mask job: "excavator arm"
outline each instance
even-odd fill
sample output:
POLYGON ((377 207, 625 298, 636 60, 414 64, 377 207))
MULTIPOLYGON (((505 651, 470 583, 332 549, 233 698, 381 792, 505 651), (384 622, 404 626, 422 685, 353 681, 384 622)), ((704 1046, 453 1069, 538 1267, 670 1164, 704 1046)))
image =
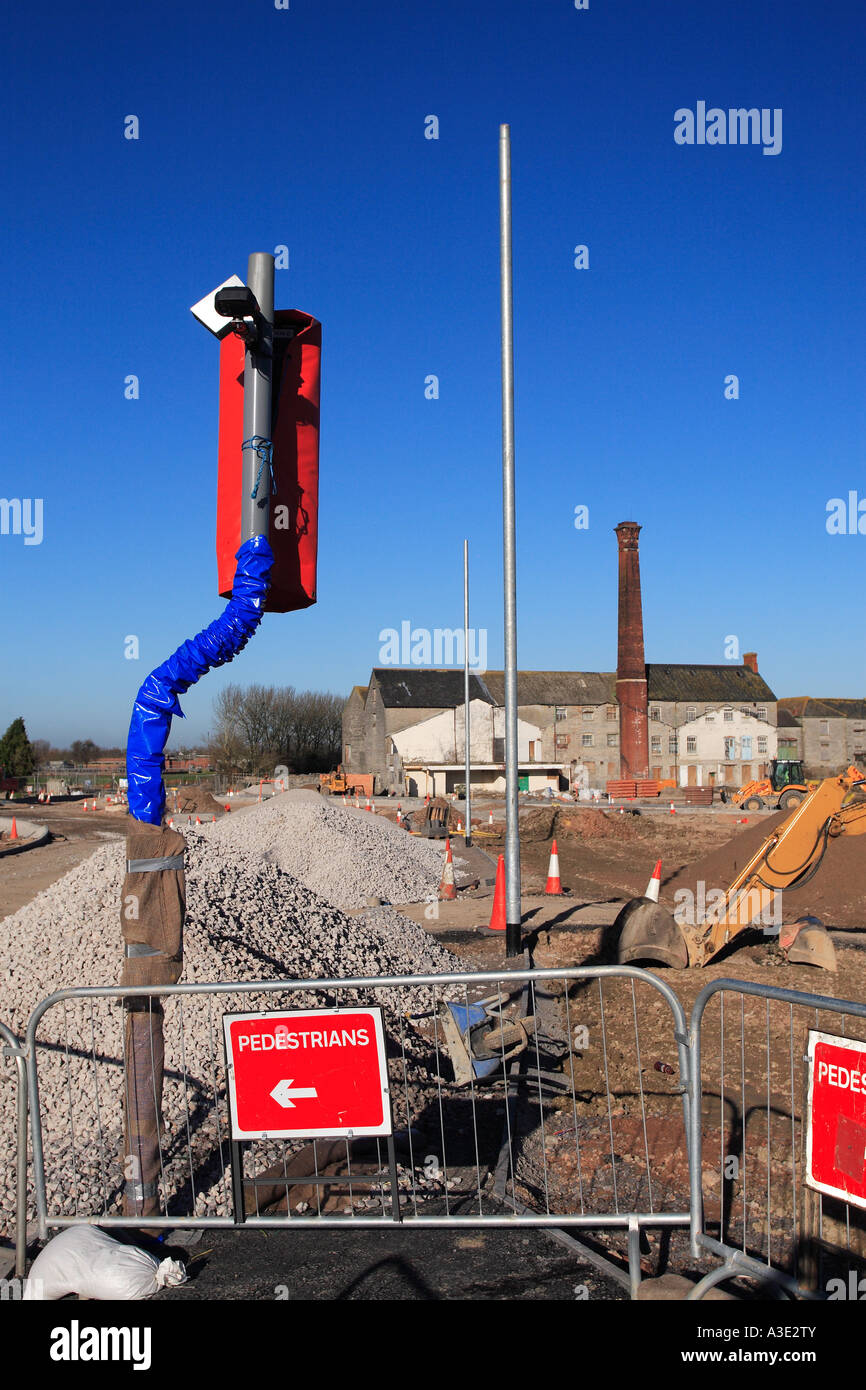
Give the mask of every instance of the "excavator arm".
MULTIPOLYGON (((854 835, 866 833, 866 781, 845 776, 824 780, 796 807, 777 830, 767 838, 700 923, 678 920, 661 905, 640 898, 626 905, 617 920, 622 927, 617 955, 621 963, 650 959, 681 968, 703 966, 738 935, 775 912, 776 894, 805 886, 819 870, 830 842, 842 834, 854 835)), ((820 965, 834 971, 836 967, 832 941, 820 925, 804 918, 803 923, 784 929, 780 939, 789 960, 820 965)))

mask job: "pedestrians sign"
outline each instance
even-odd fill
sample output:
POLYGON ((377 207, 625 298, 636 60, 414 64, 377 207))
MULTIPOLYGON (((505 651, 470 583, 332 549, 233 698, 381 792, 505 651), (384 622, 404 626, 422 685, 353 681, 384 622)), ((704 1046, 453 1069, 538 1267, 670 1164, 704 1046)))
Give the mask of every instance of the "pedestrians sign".
POLYGON ((259 1138, 285 1138, 390 1135, 392 1131, 382 1012, 376 1007, 224 1015, 223 1019, 227 1060, 232 1138, 237 1141, 259 1138))
POLYGON ((809 1032, 808 1051, 807 1160, 806 1182, 809 1187, 842 1199, 862 1208, 866 1208, 866 1043, 813 1031, 809 1032))

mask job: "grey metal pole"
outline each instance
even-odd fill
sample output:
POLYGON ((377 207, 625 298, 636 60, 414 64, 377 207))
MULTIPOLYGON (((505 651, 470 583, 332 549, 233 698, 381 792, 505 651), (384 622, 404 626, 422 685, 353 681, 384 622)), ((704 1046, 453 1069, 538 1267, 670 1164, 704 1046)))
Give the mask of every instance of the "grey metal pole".
POLYGON ((271 403, 274 302, 274 255, 267 253, 252 253, 248 260, 247 284, 256 297, 264 324, 258 344, 247 345, 245 354, 243 432, 245 447, 243 451, 242 469, 241 543, 256 535, 266 535, 268 531, 270 486, 269 450, 271 438, 271 403))
POLYGON ((471 760, 470 751, 471 739, 470 735, 469 658, 468 650, 469 644, 469 598, 468 575, 468 539, 464 539, 464 675, 465 743, 465 845, 471 845, 471 802, 470 779, 471 760))
POLYGON ((517 669, 516 658, 516 554, 515 531, 513 327, 512 281, 510 130, 509 125, 500 126, 499 161, 500 195, 501 337, 502 391, 503 554, 504 558, 504 632, 506 807, 505 867, 506 871, 506 956, 517 956, 521 950, 521 903, 518 807, 517 669))

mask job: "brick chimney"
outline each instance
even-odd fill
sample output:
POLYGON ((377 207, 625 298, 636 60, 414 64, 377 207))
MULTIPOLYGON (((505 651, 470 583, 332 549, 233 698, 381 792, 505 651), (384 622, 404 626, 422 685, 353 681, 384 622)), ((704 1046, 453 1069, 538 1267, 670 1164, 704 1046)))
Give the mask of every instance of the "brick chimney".
POLYGON ((743 665, 751 670, 754 674, 758 675, 758 662, 757 653, 753 652, 748 652, 743 654, 743 665))
POLYGON ((633 522, 622 522, 615 529, 619 546, 618 649, 616 696, 620 711, 620 778, 625 779, 645 779, 648 775, 647 687, 644 646, 638 544, 640 525, 633 522))

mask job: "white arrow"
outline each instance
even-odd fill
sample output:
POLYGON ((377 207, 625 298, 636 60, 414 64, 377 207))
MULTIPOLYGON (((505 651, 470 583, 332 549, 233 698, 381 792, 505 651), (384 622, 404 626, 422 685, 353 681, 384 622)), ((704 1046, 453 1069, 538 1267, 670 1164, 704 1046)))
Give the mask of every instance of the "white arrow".
POLYGON ((293 1099, 317 1098, 317 1090, 312 1087, 302 1087, 292 1088, 293 1084, 291 1078, 280 1081, 269 1094, 282 1108, 295 1108, 293 1099))

